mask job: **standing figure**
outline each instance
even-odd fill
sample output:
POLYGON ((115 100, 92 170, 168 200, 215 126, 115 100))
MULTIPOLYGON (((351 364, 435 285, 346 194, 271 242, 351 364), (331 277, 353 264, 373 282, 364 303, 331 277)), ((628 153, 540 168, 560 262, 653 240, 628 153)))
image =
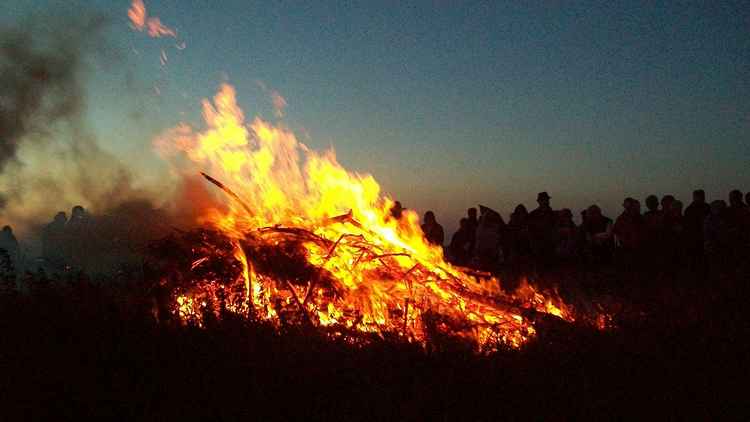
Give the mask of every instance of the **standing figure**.
POLYGON ((60 267, 64 265, 65 259, 64 246, 65 248, 65 229, 67 221, 67 217, 65 212, 58 212, 55 216, 52 222, 48 223, 42 230, 42 255, 45 260, 54 267, 60 267))
POLYGON ((705 192, 701 189, 693 191, 693 200, 690 205, 686 208, 683 219, 684 225, 686 254, 691 263, 692 269, 701 272, 704 268, 704 236, 703 225, 705 220, 710 213, 710 206, 706 203, 705 192))
POLYGON ((437 222, 433 211, 427 211, 424 215, 423 219, 423 223, 421 226, 424 236, 428 243, 438 246, 443 246, 444 240, 444 231, 442 226, 437 222))
POLYGON ((475 236, 470 236, 469 229, 469 223, 467 218, 462 218, 460 221, 460 225, 458 231, 456 231, 452 237, 448 250, 451 260, 455 265, 464 266, 468 265, 471 257, 471 247, 475 236))
POLYGON ((645 224, 642 216, 640 212, 640 203, 636 200, 632 198, 626 198, 622 205, 624 209, 622 213, 617 219, 613 228, 614 233, 617 246, 617 255, 620 266, 627 271, 631 271, 641 265, 642 250, 645 237, 645 224))
POLYGON ((612 257, 614 246, 612 220, 602 214, 600 208, 596 205, 592 205, 587 209, 585 222, 581 227, 585 241, 585 250, 589 259, 595 264, 606 264, 610 262, 612 257))
POLYGON ((2 249, 8 254, 11 263, 14 267, 18 266, 20 259, 20 250, 18 241, 15 236, 10 226, 4 226, 0 232, 0 249, 2 249))
POLYGON ((537 264, 544 268, 550 265, 553 261, 557 238, 557 216, 550 206, 550 197, 547 192, 540 192, 537 196, 538 207, 529 214, 529 227, 534 255, 537 264))
POLYGON ((474 250, 474 254, 478 265, 480 269, 490 271, 495 270, 501 258, 500 254, 501 240, 505 224, 502 218, 498 212, 490 208, 486 207, 480 205, 480 212, 479 225, 476 231, 476 242, 474 250))

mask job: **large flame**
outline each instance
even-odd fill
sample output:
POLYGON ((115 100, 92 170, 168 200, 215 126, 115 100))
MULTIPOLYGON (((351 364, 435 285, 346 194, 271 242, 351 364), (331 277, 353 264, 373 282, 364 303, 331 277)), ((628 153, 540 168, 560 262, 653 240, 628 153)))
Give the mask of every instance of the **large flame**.
MULTIPOLYGON (((199 132, 184 123, 160 136, 154 145, 167 156, 186 156, 196 167, 220 181, 237 196, 223 206, 206 209, 201 217, 233 240, 236 248, 235 257, 242 263, 243 275, 237 282, 244 286, 244 306, 232 308, 238 312, 249 311, 261 319, 279 322, 279 303, 298 307, 312 324, 322 327, 341 327, 351 332, 397 333, 415 341, 423 341, 434 327, 474 340, 479 347, 500 342, 518 346, 534 333, 533 326, 524 315, 532 310, 571 319, 570 313, 559 299, 542 295, 525 283, 515 296, 504 294, 495 278, 479 279, 444 261, 442 248, 431 245, 424 240, 416 213, 407 210, 398 221, 389 214, 394 200, 382 194, 374 177, 346 171, 338 162, 332 149, 319 154, 300 143, 291 131, 258 118, 247 125, 233 86, 223 84, 212 101, 203 100, 203 116, 208 128, 199 132), (282 281, 256 271, 256 257, 246 253, 243 243, 251 239, 282 247, 278 234, 281 229, 298 230, 309 235, 303 242, 306 263, 325 272, 328 282, 325 286, 313 279, 302 285, 282 281)), ((188 292, 178 302, 180 315, 195 314, 200 304, 199 293, 188 292)))

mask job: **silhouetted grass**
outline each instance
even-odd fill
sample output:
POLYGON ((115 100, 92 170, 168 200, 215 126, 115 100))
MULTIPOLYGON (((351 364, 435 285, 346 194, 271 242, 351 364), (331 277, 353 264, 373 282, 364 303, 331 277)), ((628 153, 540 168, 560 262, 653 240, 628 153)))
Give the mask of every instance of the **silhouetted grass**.
POLYGON ((600 332, 584 326, 539 322, 539 337, 520 350, 502 350, 488 356, 475 355, 453 339, 435 339, 426 350, 391 337, 355 347, 303 328, 286 328, 280 333, 266 325, 230 316, 209 323, 206 328, 155 323, 148 300, 134 283, 122 285, 53 282, 35 289, 30 294, 5 291, 0 303, 0 412, 5 420, 114 418, 136 420, 332 419, 451 420, 607 418, 618 417, 647 418, 668 417, 702 419, 739 415, 744 409, 748 361, 747 294, 739 274, 733 289, 717 295, 711 287, 683 296, 683 307, 672 305, 638 319, 622 320, 618 329, 600 332))

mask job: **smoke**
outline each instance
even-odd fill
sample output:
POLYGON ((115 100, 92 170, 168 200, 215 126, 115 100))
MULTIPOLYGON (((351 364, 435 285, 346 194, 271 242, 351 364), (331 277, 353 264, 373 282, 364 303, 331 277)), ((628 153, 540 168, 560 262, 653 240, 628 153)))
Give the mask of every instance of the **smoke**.
POLYGON ((99 15, 72 18, 35 18, 22 26, 0 29, 0 221, 5 221, 24 231, 49 221, 56 211, 69 210, 71 205, 80 204, 97 212, 118 208, 124 203, 132 201, 142 204, 154 203, 156 187, 138 187, 130 169, 112 154, 102 149, 85 121, 86 95, 83 82, 95 69, 113 69, 111 61, 119 60, 109 47, 104 33, 109 21, 99 15))

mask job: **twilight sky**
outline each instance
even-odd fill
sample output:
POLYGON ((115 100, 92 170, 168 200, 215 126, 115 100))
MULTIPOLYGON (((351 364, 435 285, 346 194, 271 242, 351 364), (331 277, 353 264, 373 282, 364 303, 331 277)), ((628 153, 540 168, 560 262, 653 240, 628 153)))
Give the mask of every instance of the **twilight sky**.
POLYGON ((598 202, 612 218, 618 214, 622 197, 673 193, 688 203, 693 188, 706 188, 709 198, 724 197, 730 189, 750 190, 750 4, 741 1, 679 2, 440 2, 257 2, 234 0, 145 0, 147 11, 175 30, 187 48, 178 51, 174 38, 151 38, 130 28, 126 14, 131 1, 75 1, 33 0, 1 2, 0 25, 18 25, 31 13, 78 13, 77 9, 104 13, 112 19, 107 34, 115 57, 110 64, 98 64, 87 83, 88 119, 102 144, 145 173, 157 173, 160 165, 146 147, 153 135, 183 120, 199 125, 200 99, 212 96, 222 80, 235 84, 244 113, 275 120, 271 100, 257 82, 283 94, 288 104, 283 121, 311 148, 335 147, 340 162, 349 169, 373 174, 384 190, 411 208, 434 211, 450 232, 466 207, 480 203, 495 207, 505 215, 520 201, 533 208, 537 191, 550 191, 554 207, 571 207, 574 212, 598 202), (161 67, 159 57, 163 48, 169 61, 161 67))

